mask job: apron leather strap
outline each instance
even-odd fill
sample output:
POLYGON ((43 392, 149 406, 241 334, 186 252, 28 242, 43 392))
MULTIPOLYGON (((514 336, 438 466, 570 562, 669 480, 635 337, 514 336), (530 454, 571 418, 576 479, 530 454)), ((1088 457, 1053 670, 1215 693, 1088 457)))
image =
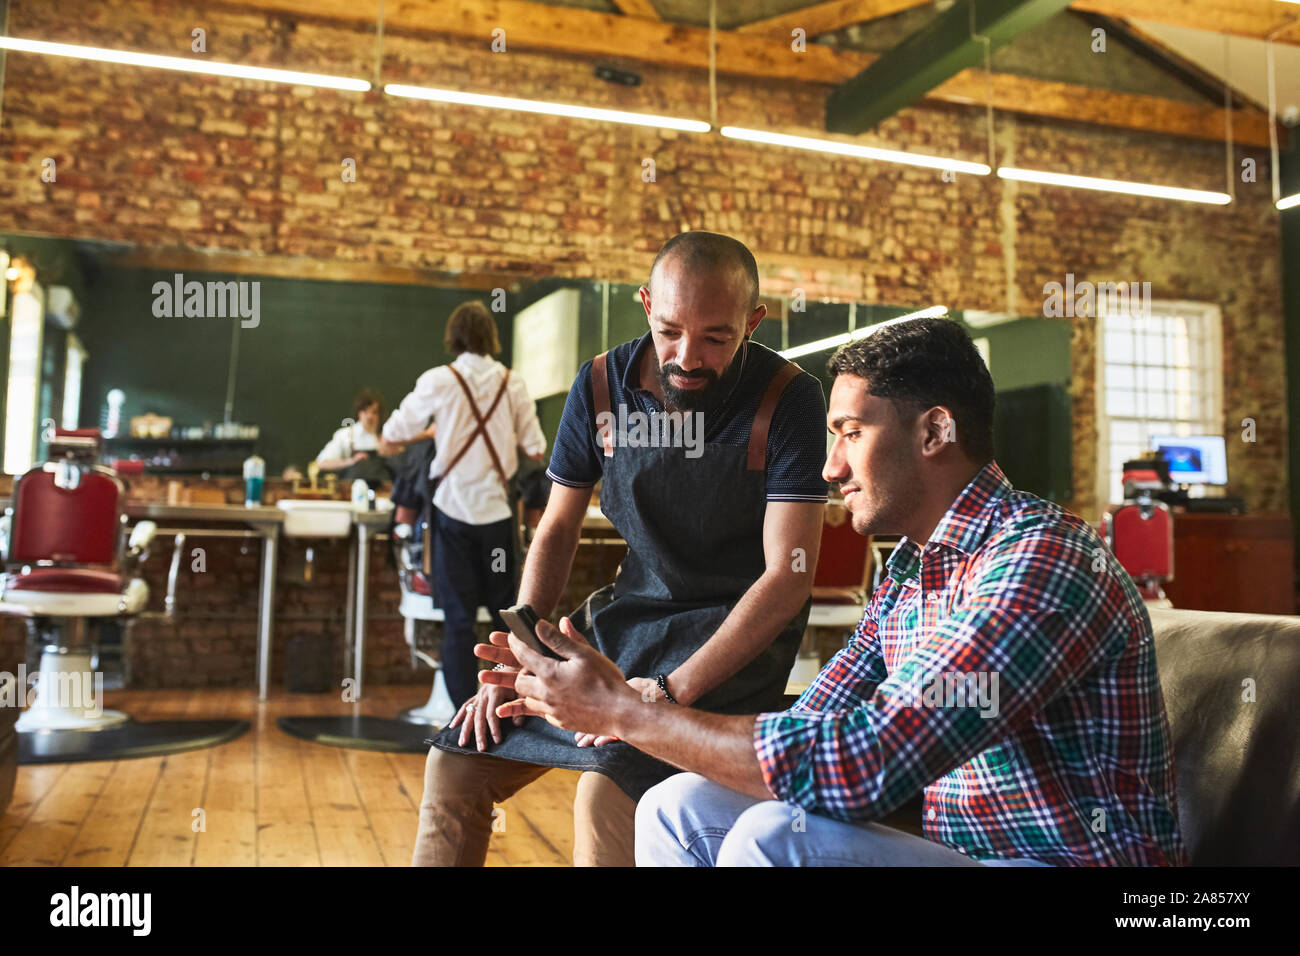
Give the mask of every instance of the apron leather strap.
POLYGON ((752 424, 749 440, 747 458, 747 471, 764 471, 768 433, 773 415, 784 389, 795 377, 803 371, 800 366, 793 362, 787 362, 773 377, 764 394, 752 424))
POLYGON ((461 375, 451 364, 448 367, 464 392, 469 408, 477 423, 475 430, 439 476, 440 481, 445 479, 468 451, 481 434, 488 451, 494 468, 503 486, 508 490, 508 479, 498 455, 486 430, 486 424, 497 408, 506 390, 510 373, 508 369, 486 414, 481 414, 468 385, 461 375))
MULTIPOLYGON (((607 363, 607 352, 599 355, 593 360, 591 373, 592 377, 593 403, 596 413, 596 420, 599 424, 602 415, 610 416, 610 408, 607 363)), ((613 457, 613 424, 611 418, 605 417, 607 424, 602 427, 598 425, 598 431, 603 448, 605 457, 613 457)))

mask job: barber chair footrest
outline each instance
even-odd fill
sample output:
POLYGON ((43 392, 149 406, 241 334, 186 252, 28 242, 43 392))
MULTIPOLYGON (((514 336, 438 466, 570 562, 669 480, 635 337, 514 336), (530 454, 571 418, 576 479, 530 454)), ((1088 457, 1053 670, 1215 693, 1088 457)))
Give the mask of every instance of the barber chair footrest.
POLYGON ((456 710, 449 696, 441 668, 435 668, 433 686, 429 700, 423 706, 404 709, 397 714, 397 719, 415 724, 427 725, 438 728, 445 726, 454 717, 456 710))

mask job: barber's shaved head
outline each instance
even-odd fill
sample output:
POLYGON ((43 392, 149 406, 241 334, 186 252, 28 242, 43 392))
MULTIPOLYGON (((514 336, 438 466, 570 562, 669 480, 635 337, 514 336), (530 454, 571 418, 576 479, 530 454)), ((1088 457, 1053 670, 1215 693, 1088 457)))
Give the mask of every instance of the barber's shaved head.
POLYGON ((729 236, 699 231, 679 233, 663 245, 652 267, 649 282, 638 291, 647 318, 665 404, 676 409, 706 411, 719 405, 730 392, 731 374, 739 375, 746 352, 741 350, 766 314, 766 307, 758 303, 758 272, 753 256, 743 244, 729 236))
POLYGON ((759 275, 754 257, 744 244, 729 236, 703 231, 691 231, 678 234, 667 241, 660 250, 652 266, 648 287, 653 293, 656 276, 663 261, 672 258, 690 273, 704 274, 722 271, 730 272, 740 288, 745 291, 746 316, 757 307, 759 292, 759 275))

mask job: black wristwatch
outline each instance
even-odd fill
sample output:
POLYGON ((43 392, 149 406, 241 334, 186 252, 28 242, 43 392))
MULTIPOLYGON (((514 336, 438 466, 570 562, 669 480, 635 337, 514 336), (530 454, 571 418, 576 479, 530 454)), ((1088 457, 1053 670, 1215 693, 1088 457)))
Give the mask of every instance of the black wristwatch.
POLYGON ((667 675, 661 673, 655 677, 655 682, 662 692, 667 700, 672 703, 677 704, 678 702, 669 691, 667 687, 667 675))

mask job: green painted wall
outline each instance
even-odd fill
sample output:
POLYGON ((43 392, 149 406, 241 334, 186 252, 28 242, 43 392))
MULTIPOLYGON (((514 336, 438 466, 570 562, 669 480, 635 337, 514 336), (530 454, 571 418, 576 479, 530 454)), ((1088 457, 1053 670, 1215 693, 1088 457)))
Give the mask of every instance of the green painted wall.
MULTIPOLYGON (((450 360, 442 345, 445 320, 455 306, 477 296, 465 290, 188 272, 185 281, 260 281, 260 323, 254 328, 237 328, 238 320, 215 318, 161 318, 153 316, 154 283, 171 281, 174 273, 139 269, 110 269, 88 284, 83 302, 83 339, 90 354, 83 394, 83 421, 97 423, 107 392, 116 386, 126 391, 125 418, 150 411, 173 417, 179 426, 222 422, 233 348, 238 335, 232 420, 260 425, 259 453, 267 460, 268 473, 277 474, 291 462, 303 470, 352 410, 353 396, 363 387, 378 388, 385 400, 385 414, 401 400, 424 370, 450 360)), ((509 315, 501 316, 502 360, 509 362, 509 315)))
POLYGON ((988 338, 989 342, 989 367, 998 392, 1043 384, 1067 385, 1071 378, 1070 324, 1065 320, 1028 317, 981 329, 966 325, 972 339, 988 338))

